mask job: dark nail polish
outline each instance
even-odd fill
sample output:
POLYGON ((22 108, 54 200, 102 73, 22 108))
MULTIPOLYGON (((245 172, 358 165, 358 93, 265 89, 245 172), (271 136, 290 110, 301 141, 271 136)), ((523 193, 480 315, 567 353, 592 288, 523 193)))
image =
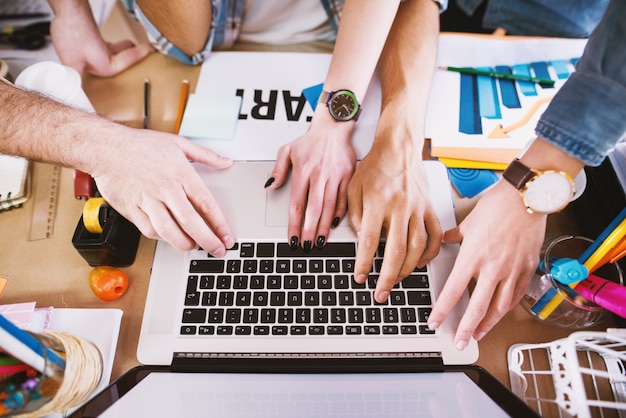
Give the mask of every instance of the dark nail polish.
POLYGON ((312 247, 312 241, 308 240, 307 239, 304 243, 303 248, 305 252, 307 252, 311 251, 312 247))
POLYGON ((266 182, 264 186, 264 188, 266 188, 273 184, 273 183, 275 180, 275 178, 274 177, 270 177, 266 182))
POLYGON ((297 248, 299 244, 299 240, 297 236, 292 236, 290 239, 290 248, 294 250, 297 249, 297 248))
POLYGON ((339 217, 335 217, 332 222, 331 226, 333 227, 331 228, 336 228, 339 224, 341 220, 339 217))
POLYGON ((323 236, 321 235, 317 237, 316 243, 316 247, 320 248, 324 247, 325 243, 325 239, 327 239, 323 236))

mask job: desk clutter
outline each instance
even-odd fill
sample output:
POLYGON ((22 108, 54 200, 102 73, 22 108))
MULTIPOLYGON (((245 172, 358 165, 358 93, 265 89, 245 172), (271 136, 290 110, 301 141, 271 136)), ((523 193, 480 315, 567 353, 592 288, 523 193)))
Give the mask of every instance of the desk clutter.
POLYGON ((30 162, 24 158, 0 154, 0 212, 20 207, 29 197, 30 193, 30 162))
POLYGON ((14 415, 38 417, 49 414, 63 414, 80 406, 109 382, 121 318, 121 311, 113 309, 55 309, 51 308, 35 309, 35 303, 0 305, 0 416, 14 415), (98 323, 98 330, 93 330, 93 323, 98 323))

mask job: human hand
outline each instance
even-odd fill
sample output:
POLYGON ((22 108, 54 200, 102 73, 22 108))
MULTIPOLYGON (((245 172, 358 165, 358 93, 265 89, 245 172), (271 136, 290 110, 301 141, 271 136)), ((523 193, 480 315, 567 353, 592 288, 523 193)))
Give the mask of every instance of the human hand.
POLYGON ((463 315, 455 336, 455 344, 459 350, 465 349, 472 334, 478 341, 510 310, 521 300, 538 265, 541 246, 545 235, 546 216, 527 212, 517 191, 508 183, 501 181, 478 200, 476 206, 459 226, 444 233, 444 242, 457 243, 462 241, 457 259, 445 285, 429 317, 428 324, 433 329, 438 327, 461 298, 472 278, 476 278, 476 284, 471 296, 467 309, 463 315))
POLYGON ((348 189, 349 217, 352 225, 358 236, 358 244, 354 275, 357 283, 365 283, 372 266, 372 260, 378 247, 382 230, 386 231, 385 253, 375 292, 375 299, 379 302, 385 302, 393 286, 409 275, 417 266, 422 267, 438 254, 442 236, 442 231, 430 197, 426 175, 421 158, 410 153, 379 152, 374 148, 357 167, 348 189))
POLYGON ((235 242, 226 218, 209 191, 189 161, 195 161, 217 169, 224 169, 232 165, 232 160, 222 157, 179 136, 148 130, 137 130, 120 126, 119 128, 108 128, 120 141, 104 150, 98 150, 98 160, 90 172, 96 182, 99 191, 108 203, 126 218, 135 224, 144 235, 153 239, 162 239, 181 250, 189 250, 198 246, 217 257, 223 256, 227 248, 231 248, 235 242))
POLYGON ((292 174, 291 199, 290 197, 288 234, 291 246, 296 247, 301 244, 305 250, 310 250, 313 246, 324 247, 332 225, 336 226, 346 213, 347 205, 347 187, 356 163, 356 154, 350 142, 352 128, 355 122, 338 122, 315 116, 307 133, 290 143, 283 145, 279 150, 277 160, 270 178, 266 184, 267 189, 276 189, 284 184, 291 166, 292 174))
POLYGON ((68 1, 67 5, 71 6, 69 10, 63 7, 55 6, 55 17, 52 21, 50 27, 51 38, 56 51, 62 63, 77 70, 81 75, 84 71, 97 76, 110 77, 122 72, 155 51, 150 44, 143 44, 135 45, 131 40, 124 40, 113 43, 105 42, 100 33, 87 2, 81 2, 84 6, 74 7, 68 1))

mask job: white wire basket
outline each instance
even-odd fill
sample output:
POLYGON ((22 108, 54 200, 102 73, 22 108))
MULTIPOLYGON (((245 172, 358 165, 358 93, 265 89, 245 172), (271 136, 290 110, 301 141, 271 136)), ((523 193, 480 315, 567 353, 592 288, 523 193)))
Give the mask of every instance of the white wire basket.
POLYGON ((508 360, 511 388, 513 392, 544 417, 613 417, 626 418, 626 329, 610 329, 605 332, 582 331, 573 333, 567 338, 541 344, 515 344, 508 349, 508 360))

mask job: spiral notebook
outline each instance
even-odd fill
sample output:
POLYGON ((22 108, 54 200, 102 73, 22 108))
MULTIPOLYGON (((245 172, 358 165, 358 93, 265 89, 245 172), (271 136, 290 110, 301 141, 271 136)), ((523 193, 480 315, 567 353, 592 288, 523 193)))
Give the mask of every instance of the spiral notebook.
POLYGON ((30 162, 25 158, 0 154, 0 212, 12 209, 20 206, 29 198, 30 174, 30 162))

